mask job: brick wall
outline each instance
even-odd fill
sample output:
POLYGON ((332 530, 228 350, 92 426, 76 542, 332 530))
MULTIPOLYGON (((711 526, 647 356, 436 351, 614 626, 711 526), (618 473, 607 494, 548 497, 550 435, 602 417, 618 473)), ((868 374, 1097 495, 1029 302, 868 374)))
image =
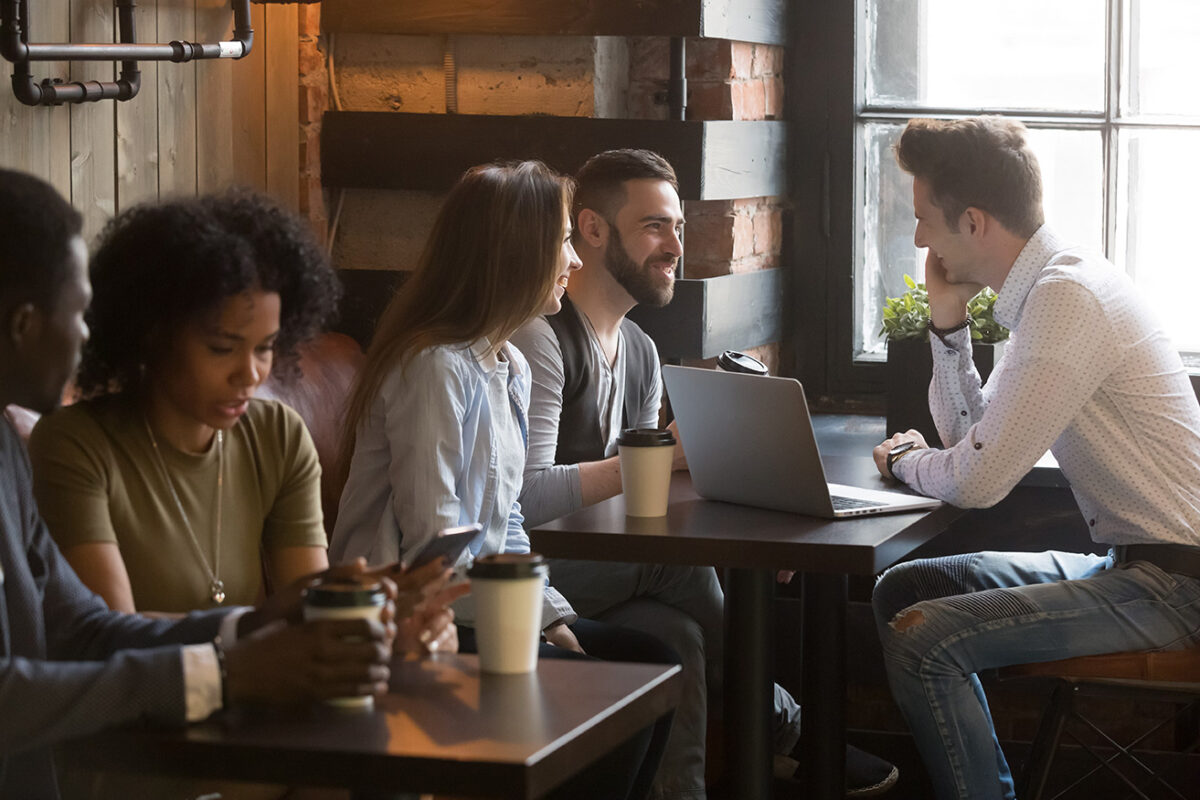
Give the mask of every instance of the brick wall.
MULTIPOLYGON (((320 7, 312 4, 301 9, 301 44, 302 208, 322 231, 340 201, 341 211, 333 256, 342 268, 409 268, 415 261, 439 204, 439 196, 421 192, 349 190, 343 193, 321 192, 319 159, 320 116, 332 104, 325 58, 332 45, 338 95, 343 109, 443 113, 446 109, 442 62, 446 38, 361 35, 320 36, 320 7)), ((461 113, 506 114, 537 113, 573 116, 666 118, 669 41, 661 37, 461 37, 451 39, 458 69, 458 109, 461 113)), ((759 120, 780 117, 783 103, 783 49, 776 47, 729 41, 692 39, 687 42, 688 116, 692 119, 759 120)), ((783 198, 760 198, 686 203, 685 276, 699 278, 778 267, 781 254, 783 198)), ((755 350, 774 371, 779 361, 777 344, 755 350)))
MULTIPOLYGON (((752 120, 775 119, 781 117, 784 94, 782 47, 720 40, 689 39, 686 46, 688 87, 687 118, 699 120, 752 120)), ((689 278, 702 278, 779 267, 781 254, 784 199, 779 197, 761 197, 714 201, 691 201, 686 204, 685 254, 684 275, 689 278)), ((635 118, 667 118, 666 91, 669 74, 669 41, 662 38, 635 38, 630 40, 629 112, 635 118)), ((772 373, 778 373, 779 345, 774 343, 751 351, 767 364, 772 373)))

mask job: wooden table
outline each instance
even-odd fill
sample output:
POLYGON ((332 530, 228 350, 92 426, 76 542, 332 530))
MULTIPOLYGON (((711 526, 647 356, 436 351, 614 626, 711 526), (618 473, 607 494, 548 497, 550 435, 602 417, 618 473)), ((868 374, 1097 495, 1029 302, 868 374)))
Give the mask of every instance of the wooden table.
MULTIPOLYGON (((725 697, 729 762, 737 798, 768 798, 771 791, 771 719, 772 673, 769 624, 776 569, 793 569, 802 573, 803 585, 803 749, 807 797, 840 800, 844 793, 846 609, 848 576, 876 574, 940 533, 965 512, 950 506, 922 512, 881 515, 833 521, 702 499, 696 494, 686 473, 675 473, 667 516, 659 518, 627 518, 621 495, 536 528, 530 533, 533 548, 544 555, 559 558, 717 566, 726 569, 725 697)), ((837 456, 822 458, 829 481, 869 488, 897 488, 880 477, 870 457, 837 456)))
POLYGON ((369 792, 411 792, 515 798, 538 798, 676 706, 679 692, 679 666, 543 659, 534 674, 514 676, 480 674, 476 655, 441 655, 428 660, 395 662, 389 694, 378 700, 375 712, 345 712, 323 706, 290 713, 250 709, 225 712, 209 721, 177 730, 126 728, 91 737, 76 752, 92 768, 301 785, 334 786, 369 792))

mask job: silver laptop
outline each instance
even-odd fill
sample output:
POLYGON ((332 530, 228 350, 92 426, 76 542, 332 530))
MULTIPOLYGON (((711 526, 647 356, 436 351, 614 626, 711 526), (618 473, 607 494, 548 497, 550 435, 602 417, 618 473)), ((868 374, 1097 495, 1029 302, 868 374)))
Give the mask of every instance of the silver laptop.
POLYGON ((826 518, 838 518, 934 508, 941 504, 938 500, 898 492, 865 489, 826 482, 802 386, 794 379, 721 372, 714 370, 664 365, 663 376, 697 493, 706 498, 826 518))

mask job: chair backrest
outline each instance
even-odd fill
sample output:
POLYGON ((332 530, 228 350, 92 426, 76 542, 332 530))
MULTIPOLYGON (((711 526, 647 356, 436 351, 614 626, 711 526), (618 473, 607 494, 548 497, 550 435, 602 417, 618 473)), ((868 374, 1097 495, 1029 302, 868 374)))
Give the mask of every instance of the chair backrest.
POLYGON ((258 396, 281 401, 296 410, 305 423, 314 441, 322 469, 321 490, 326 532, 332 532, 336 516, 341 490, 337 467, 341 442, 341 430, 346 401, 364 359, 363 352, 355 340, 341 333, 325 333, 301 347, 299 364, 302 375, 290 382, 282 382, 273 377, 259 387, 258 396))

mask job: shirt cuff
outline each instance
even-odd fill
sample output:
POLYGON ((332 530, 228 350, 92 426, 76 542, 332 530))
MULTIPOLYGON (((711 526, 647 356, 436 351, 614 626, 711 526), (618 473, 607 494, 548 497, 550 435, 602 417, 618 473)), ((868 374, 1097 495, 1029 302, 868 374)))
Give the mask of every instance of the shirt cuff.
POLYGON ((228 644, 231 644, 237 641, 237 634, 238 624, 241 618, 247 613, 254 609, 248 606, 234 608, 222 619, 218 631, 218 635, 221 641, 228 644))
POLYGON ((214 644, 208 643, 181 647, 181 653, 185 694, 185 712, 187 722, 195 722, 205 719, 222 707, 222 691, 220 667, 214 644))
POLYGON ((544 591, 544 599, 542 617, 542 631, 556 622, 560 621, 568 625, 573 624, 578 620, 578 616, 570 604, 563 595, 551 586, 547 586, 544 591))

